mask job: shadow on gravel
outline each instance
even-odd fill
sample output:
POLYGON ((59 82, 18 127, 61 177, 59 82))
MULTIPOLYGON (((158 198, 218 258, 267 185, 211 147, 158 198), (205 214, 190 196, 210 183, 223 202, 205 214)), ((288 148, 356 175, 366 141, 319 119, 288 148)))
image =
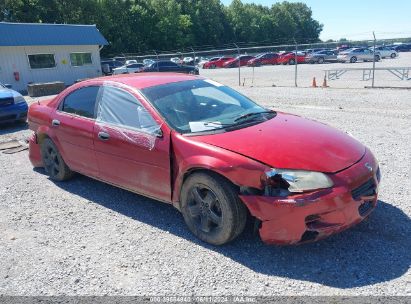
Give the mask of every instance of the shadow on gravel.
POLYGON ((24 130, 28 129, 28 124, 25 122, 20 122, 16 123, 10 123, 6 124, 4 123, 0 124, 0 135, 10 134, 18 132, 24 130))
MULTIPOLYGON (((305 245, 284 247, 268 246, 262 243, 257 235, 253 234, 249 229, 233 242, 221 247, 212 246, 200 241, 189 232, 179 212, 170 205, 164 204, 94 180, 83 176, 79 175, 71 181, 62 183, 56 183, 60 188, 136 220, 166 231, 221 254, 243 265, 256 272, 269 275, 319 283, 325 285, 340 288, 350 288, 370 285, 395 279, 403 275, 409 269, 411 262, 411 239, 409 235, 411 228, 411 222, 409 217, 399 209, 383 201, 379 201, 379 205, 369 218, 352 229, 319 242, 305 245)), ((35 170, 42 173, 42 170, 35 170)))

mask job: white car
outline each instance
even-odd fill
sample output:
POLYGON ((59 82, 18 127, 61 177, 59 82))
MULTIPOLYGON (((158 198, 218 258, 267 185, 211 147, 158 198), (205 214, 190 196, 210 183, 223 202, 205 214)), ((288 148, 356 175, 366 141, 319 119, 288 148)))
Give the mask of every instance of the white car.
MULTIPOLYGON (((375 48, 376 54, 380 54, 380 57, 383 58, 387 58, 389 57, 394 59, 394 58, 398 57, 398 53, 394 50, 390 48, 383 46, 379 46, 375 48)), ((370 48, 371 52, 373 49, 374 48, 370 48)))
POLYGON ((170 61, 175 63, 180 64, 180 58, 178 57, 174 57, 170 59, 170 61))
POLYGON ((143 62, 144 65, 147 66, 148 66, 154 63, 155 61, 152 59, 144 59, 143 62))
POLYGON ((144 64, 140 63, 131 63, 133 64, 126 65, 113 69, 113 75, 120 74, 126 74, 131 73, 140 72, 144 66, 144 64))
POLYGON ((183 64, 189 64, 187 65, 192 64, 194 63, 194 61, 193 57, 184 57, 183 60, 183 64))

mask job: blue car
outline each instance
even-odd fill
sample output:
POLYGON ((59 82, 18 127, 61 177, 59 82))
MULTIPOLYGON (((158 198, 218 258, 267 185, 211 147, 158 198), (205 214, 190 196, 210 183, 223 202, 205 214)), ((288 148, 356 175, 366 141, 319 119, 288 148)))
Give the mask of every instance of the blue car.
POLYGON ((10 86, 0 83, 0 123, 19 122, 26 122, 28 107, 27 103, 22 95, 16 91, 12 90, 10 86))

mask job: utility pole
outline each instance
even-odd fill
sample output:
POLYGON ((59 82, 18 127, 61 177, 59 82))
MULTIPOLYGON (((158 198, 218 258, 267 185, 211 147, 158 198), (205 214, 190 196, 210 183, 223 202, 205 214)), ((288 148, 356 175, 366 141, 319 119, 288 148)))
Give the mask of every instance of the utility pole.
POLYGON ((157 65, 156 63, 157 67, 157 71, 159 72, 159 57, 156 51, 154 50, 153 50, 156 56, 157 60, 157 65))
POLYGON ((240 60, 239 55, 240 57, 240 51, 238 46, 235 42, 234 44, 237 49, 238 55, 238 81, 239 86, 241 86, 241 77, 240 60))
POLYGON ((195 62, 196 55, 194 49, 191 47, 190 47, 193 53, 193 64, 195 67, 196 64, 196 60, 195 62))
POLYGON ((297 69, 298 63, 298 59, 297 54, 298 50, 298 46, 296 41, 294 37, 295 47, 295 87, 297 87, 298 86, 297 81, 297 77, 298 67, 297 69))
POLYGON ((373 45, 373 69, 372 84, 372 88, 374 88, 375 71, 376 54, 375 53, 376 45, 376 41, 375 32, 373 31, 374 42, 373 45))

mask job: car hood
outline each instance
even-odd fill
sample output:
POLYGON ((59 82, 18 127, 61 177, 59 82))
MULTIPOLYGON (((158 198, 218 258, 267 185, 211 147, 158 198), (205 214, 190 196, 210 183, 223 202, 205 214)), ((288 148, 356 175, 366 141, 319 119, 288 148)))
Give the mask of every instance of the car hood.
POLYGON ((347 168, 361 159, 365 152, 365 146, 347 134, 322 123, 294 115, 279 112, 276 117, 262 123, 241 129, 227 132, 209 135, 193 136, 191 139, 238 153, 275 168, 294 169, 317 171, 331 173, 347 168))

